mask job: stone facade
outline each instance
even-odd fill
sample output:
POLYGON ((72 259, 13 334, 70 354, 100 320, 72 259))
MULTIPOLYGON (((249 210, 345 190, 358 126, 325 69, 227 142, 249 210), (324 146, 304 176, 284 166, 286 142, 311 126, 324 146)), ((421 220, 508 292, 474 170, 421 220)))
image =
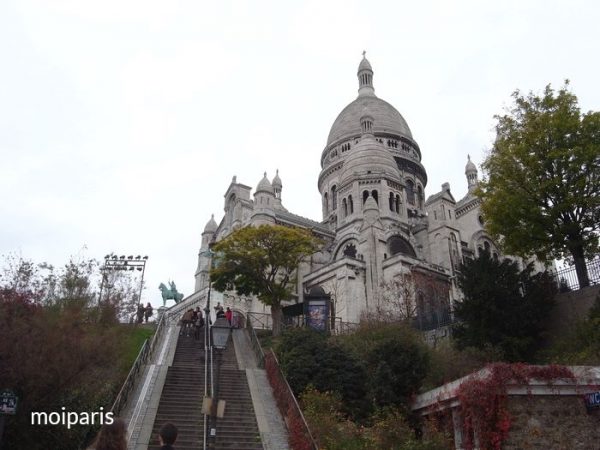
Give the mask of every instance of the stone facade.
MULTIPOLYGON (((418 273, 419 280, 429 279, 445 286, 443 290, 431 288, 431 283, 415 283, 411 300, 414 304, 414 317, 418 316, 423 329, 433 329, 449 321, 452 303, 461 297, 454 283, 454 273, 465 258, 472 258, 485 249, 497 257, 501 254, 483 228, 478 199, 472 194, 477 185, 477 169, 469 157, 465 169, 468 194, 456 202, 448 183, 444 183, 441 190, 426 199, 427 173, 421 162, 421 150, 402 115, 391 105, 375 95, 372 66, 363 56, 357 72, 359 84, 358 97, 343 109, 334 122, 321 155, 318 185, 322 203, 322 218, 318 221, 298 216, 288 211, 282 202, 283 184, 278 173, 269 181, 266 172, 251 195, 251 187, 240 183, 234 177, 224 195, 224 215, 218 224, 212 217, 204 229, 196 274, 196 294, 206 288, 210 261, 208 245, 223 238, 239 227, 264 224, 277 224, 308 228, 326 243, 324 247, 299 267, 297 301, 311 288, 320 285, 335 298, 335 315, 345 322, 358 322, 365 311, 373 311, 382 306, 386 287, 406 279, 405 275, 418 273)), ((248 311, 262 311, 264 307, 256 302, 244 302, 248 311)))
MULTIPOLYGON (((501 449, 506 450, 550 449, 555 450, 591 450, 600 448, 600 408, 588 409, 585 400, 586 394, 597 393, 600 389, 600 367, 570 366, 570 370, 574 376, 574 380, 530 380, 526 386, 515 381, 509 383, 507 387, 507 411, 510 418, 510 425, 506 439, 502 442, 501 449)), ((461 404, 457 393, 461 385, 471 379, 484 378, 490 373, 485 369, 417 396, 412 405, 413 412, 426 419, 433 419, 441 429, 448 431, 453 438, 455 450, 464 450, 466 446, 462 425, 461 404)), ((478 436, 474 435, 474 442, 478 443, 478 436)))

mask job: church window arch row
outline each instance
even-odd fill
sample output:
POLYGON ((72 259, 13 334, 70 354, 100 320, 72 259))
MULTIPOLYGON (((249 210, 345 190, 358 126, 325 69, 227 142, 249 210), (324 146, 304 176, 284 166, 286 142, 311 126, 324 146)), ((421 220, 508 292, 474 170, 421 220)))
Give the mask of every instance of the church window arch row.
POLYGON ((398 141, 394 140, 387 139, 387 146, 391 148, 398 148, 398 141))
POLYGON ((351 148, 351 143, 349 142, 342 145, 341 148, 342 153, 349 151, 351 148))
POLYGON ((393 192, 390 192, 388 202, 389 200, 389 208, 391 212, 394 212, 398 214, 400 213, 400 203, 401 203, 400 199, 400 195, 393 192))
POLYGON ((379 205, 378 200, 378 191, 376 190, 372 190, 371 192, 371 196, 374 198, 375 202, 379 205))

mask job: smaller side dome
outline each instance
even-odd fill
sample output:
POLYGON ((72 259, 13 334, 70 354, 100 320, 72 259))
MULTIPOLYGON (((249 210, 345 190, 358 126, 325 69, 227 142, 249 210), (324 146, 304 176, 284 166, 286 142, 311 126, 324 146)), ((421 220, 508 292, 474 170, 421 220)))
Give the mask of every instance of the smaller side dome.
POLYGON ((282 182, 280 178, 278 172, 278 168, 276 171, 276 174, 272 181, 272 184, 273 188, 281 188, 282 186, 282 182))
POLYGON ((204 229, 204 233, 212 233, 216 232, 217 228, 217 224, 215 220, 214 219, 214 214, 211 214, 211 218, 206 224, 204 229))
POLYGON ((264 176, 258 184, 255 193, 262 192, 267 192, 273 194, 273 188, 270 182, 267 177, 267 173, 265 172, 264 171, 264 176))
POLYGON ((376 211, 380 210, 374 198, 369 194, 369 195, 366 200, 363 207, 363 211, 376 211))
POLYGON ((477 169, 474 163, 471 161, 470 156, 469 154, 468 156, 468 161, 465 167, 465 174, 468 174, 473 172, 477 173, 477 169))
POLYGON ((468 187, 468 192, 473 194, 478 184, 478 172, 476 167, 474 163, 470 159, 470 155, 468 155, 468 161, 465 167, 465 174, 467 179, 468 187))

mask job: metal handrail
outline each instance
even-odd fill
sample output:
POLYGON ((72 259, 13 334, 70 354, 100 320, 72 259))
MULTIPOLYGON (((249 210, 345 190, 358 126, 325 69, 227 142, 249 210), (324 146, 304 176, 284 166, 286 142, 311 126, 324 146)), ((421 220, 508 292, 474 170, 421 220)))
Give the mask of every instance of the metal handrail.
POLYGON ((253 350, 257 359, 258 367, 264 370, 264 362, 265 356, 257 336, 250 317, 251 313, 247 313, 247 327, 249 330, 252 347, 253 350))
POLYGON ((272 323, 271 314, 262 313, 248 312, 247 315, 247 323, 251 324, 253 328, 256 328, 254 324, 259 324, 261 329, 272 329, 272 323))
MULTIPOLYGON (((296 398, 287 380, 280 367, 275 353, 271 350, 269 350, 269 354, 276 369, 275 375, 285 384, 288 399, 291 398, 292 404, 290 405, 299 415, 303 424, 312 450, 318 450, 318 446, 312 435, 312 434, 296 398)), ((282 411, 282 406, 280 402, 276 402, 282 416, 286 417, 288 411, 282 411)), ((271 387, 275 390, 274 386, 271 387)))
POLYGON ((127 377, 120 390, 110 410, 117 416, 120 414, 121 410, 128 399, 129 395, 135 386, 139 377, 141 371, 141 367, 152 357, 153 353, 166 325, 166 320, 164 313, 159 320, 154 334, 151 339, 146 339, 143 344, 129 372, 127 377))
POLYGON ((132 366, 125 381, 120 390, 110 410, 116 416, 118 416, 127 400, 129 393, 132 391, 141 368, 147 359, 150 349, 149 339, 146 339, 142 347, 139 352, 137 357, 132 366))

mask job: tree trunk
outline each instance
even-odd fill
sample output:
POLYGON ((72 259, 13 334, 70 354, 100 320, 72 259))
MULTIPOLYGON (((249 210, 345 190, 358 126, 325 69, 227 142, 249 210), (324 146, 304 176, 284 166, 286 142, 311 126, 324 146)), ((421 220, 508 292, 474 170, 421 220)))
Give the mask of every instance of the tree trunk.
POLYGON ((582 246, 578 246, 571 249, 571 253, 574 259, 575 267, 578 280, 579 284, 579 288, 587 287, 590 284, 587 269, 583 248, 582 246))
POLYGON ((279 336, 281 332, 282 326, 282 313, 281 304, 271 305, 271 314, 273 323, 272 327, 273 331, 273 336, 279 336))

